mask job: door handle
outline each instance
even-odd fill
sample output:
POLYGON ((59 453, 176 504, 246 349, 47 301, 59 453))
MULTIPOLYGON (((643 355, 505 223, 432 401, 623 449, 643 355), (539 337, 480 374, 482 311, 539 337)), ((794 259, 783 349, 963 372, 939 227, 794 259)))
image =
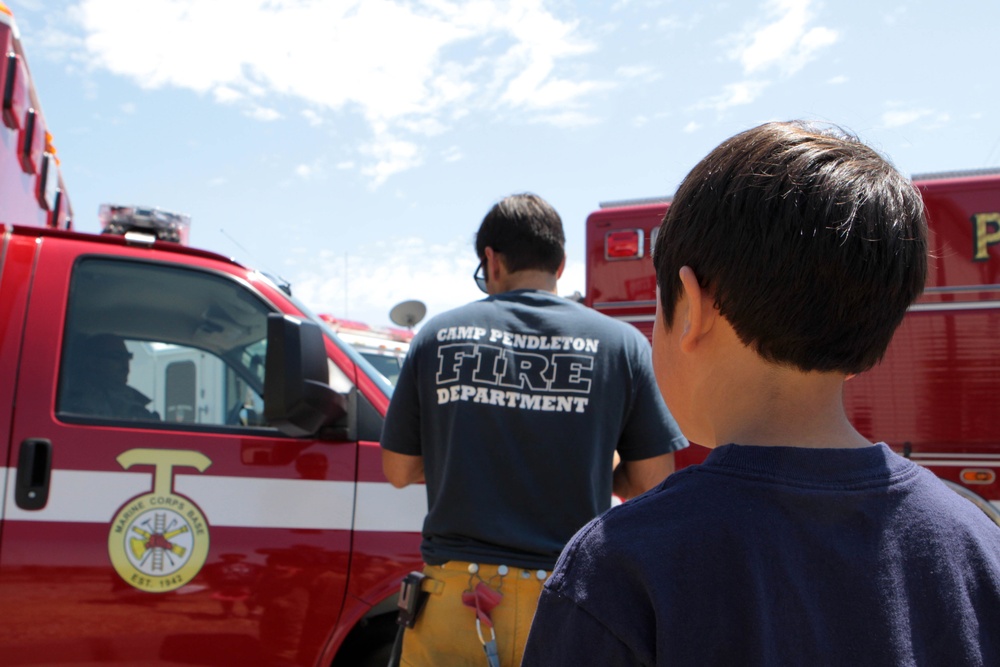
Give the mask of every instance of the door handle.
POLYGON ((44 508, 48 498, 52 459, 52 443, 46 439, 28 439, 21 442, 19 455, 15 491, 15 501, 18 507, 25 510, 39 510, 44 508))

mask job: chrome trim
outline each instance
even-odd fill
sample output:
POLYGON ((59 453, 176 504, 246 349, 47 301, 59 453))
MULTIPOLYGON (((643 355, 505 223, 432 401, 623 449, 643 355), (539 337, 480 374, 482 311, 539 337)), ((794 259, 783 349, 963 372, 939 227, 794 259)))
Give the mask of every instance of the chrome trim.
POLYGON ((949 480, 942 480, 944 484, 963 497, 970 501, 981 510, 995 523, 1000 527, 1000 511, 990 502, 968 489, 956 483, 949 480))
POLYGON ((633 323, 638 322, 655 322, 655 315, 615 315, 614 318, 621 321, 633 323))
POLYGON ((924 290, 925 293, 936 293, 940 294, 953 293, 964 293, 980 291, 1000 291, 1000 284, 992 284, 988 285, 971 285, 959 286, 937 287, 931 287, 924 290))
POLYGON ((912 459, 917 463, 926 467, 932 466, 945 467, 1000 467, 1000 461, 996 460, 969 459, 963 460, 925 459, 918 459, 920 460, 912 459))
POLYGON ((994 459, 1000 462, 1000 454, 980 454, 958 453, 922 452, 921 452, 919 453, 912 453, 910 457, 912 460, 927 458, 940 458, 963 459, 994 459))
POLYGON ((992 300, 988 301, 972 301, 937 303, 919 303, 914 305, 909 308, 910 312, 962 311, 967 310, 987 310, 1000 309, 1000 300, 992 300))
POLYGON ((655 307, 656 305, 656 300, 645 300, 643 301, 628 301, 624 302, 620 301, 612 302, 599 302, 593 305, 595 309, 610 308, 630 308, 655 307))
POLYGON ((614 208, 635 206, 661 204, 667 204, 672 202, 673 196, 667 196, 640 198, 600 202, 598 205, 600 209, 614 208))
POLYGON ((1000 169, 994 168, 977 168, 979 169, 956 170, 950 171, 917 173, 911 175, 911 181, 921 182, 984 176, 1000 174, 1000 169))

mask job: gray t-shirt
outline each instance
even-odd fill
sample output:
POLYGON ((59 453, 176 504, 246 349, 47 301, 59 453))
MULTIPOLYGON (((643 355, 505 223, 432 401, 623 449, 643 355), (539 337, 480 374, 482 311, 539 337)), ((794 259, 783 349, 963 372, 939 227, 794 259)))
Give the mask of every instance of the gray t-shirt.
POLYGON ((518 289, 469 304, 430 319, 415 337, 390 403, 380 443, 387 451, 423 456, 429 509, 423 528, 422 556, 429 565, 459 560, 551 570, 563 546, 578 529, 611 505, 613 453, 616 449, 623 460, 638 460, 676 451, 687 444, 661 398, 653 376, 649 343, 635 328, 551 293, 518 289))

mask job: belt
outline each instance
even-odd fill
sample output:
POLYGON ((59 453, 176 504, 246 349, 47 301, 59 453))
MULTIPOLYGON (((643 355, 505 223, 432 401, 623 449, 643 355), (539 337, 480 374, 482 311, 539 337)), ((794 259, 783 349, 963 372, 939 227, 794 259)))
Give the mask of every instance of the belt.
POLYGON ((522 579, 534 578, 544 582, 553 572, 542 569, 534 570, 526 568, 513 568, 506 565, 487 564, 459 561, 450 561, 441 565, 436 565, 431 567, 453 572, 466 572, 471 575, 478 575, 480 579, 488 580, 497 576, 503 577, 513 574, 522 579))

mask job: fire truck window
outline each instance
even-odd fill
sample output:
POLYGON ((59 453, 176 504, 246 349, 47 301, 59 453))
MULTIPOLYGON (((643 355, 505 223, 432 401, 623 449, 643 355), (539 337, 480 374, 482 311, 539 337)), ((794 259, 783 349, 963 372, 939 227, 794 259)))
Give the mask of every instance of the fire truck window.
POLYGON ((62 355, 57 411, 61 419, 69 421, 98 419, 141 423, 148 426, 254 428, 266 427, 263 415, 264 360, 266 353, 267 316, 273 309, 245 285, 213 273, 149 263, 99 258, 85 258, 77 262, 72 277, 62 355))
POLYGON ((361 355, 370 362, 373 367, 380 373, 394 386, 398 379, 402 365, 402 356, 381 354, 362 351, 361 355))
POLYGON ((196 389, 197 376, 194 361, 187 360, 169 363, 166 368, 165 385, 165 411, 168 421, 182 423, 195 423, 196 389))

